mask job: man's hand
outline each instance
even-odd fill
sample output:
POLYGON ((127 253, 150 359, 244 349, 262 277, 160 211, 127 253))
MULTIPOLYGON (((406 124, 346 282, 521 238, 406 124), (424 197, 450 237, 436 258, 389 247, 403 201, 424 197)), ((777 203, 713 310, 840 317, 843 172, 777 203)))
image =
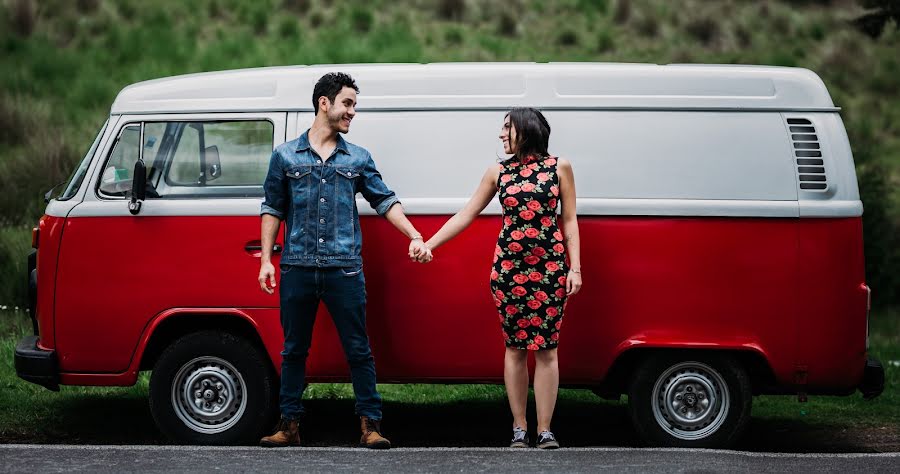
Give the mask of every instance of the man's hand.
POLYGON ((421 239, 414 239, 410 241, 408 257, 409 256, 412 261, 416 261, 420 263, 428 263, 432 258, 431 252, 421 239))
POLYGON ((261 265, 258 280, 261 290, 269 294, 273 294, 276 286, 275 275, 275 269, 271 262, 262 262, 261 265))
POLYGON ((566 292, 568 296, 576 295, 580 290, 582 286, 582 278, 580 273, 569 272, 567 276, 566 283, 566 292))

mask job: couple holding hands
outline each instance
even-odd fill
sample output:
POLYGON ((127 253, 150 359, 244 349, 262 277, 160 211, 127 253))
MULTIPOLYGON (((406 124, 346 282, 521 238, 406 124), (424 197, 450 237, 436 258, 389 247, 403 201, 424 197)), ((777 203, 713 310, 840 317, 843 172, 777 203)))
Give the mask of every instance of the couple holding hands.
POLYGON ((375 449, 390 449, 391 443, 381 434, 382 400, 376 389, 375 369, 365 325, 365 285, 361 256, 361 234, 355 195, 359 191, 375 210, 410 239, 409 258, 424 264, 432 260, 434 250, 466 229, 498 192, 503 211, 503 226, 494 250, 490 283, 505 342, 504 380, 513 418, 512 447, 529 447, 526 415, 529 381, 527 353, 534 350, 536 361, 534 387, 537 412, 537 448, 556 448, 560 446, 550 428, 559 385, 557 349, 567 297, 579 292, 582 283, 573 171, 570 163, 547 153, 550 127, 543 115, 533 108, 514 108, 504 117, 499 137, 509 158, 488 168, 466 206, 451 218, 426 242, 406 217, 396 195, 385 185, 368 150, 345 141, 340 134, 348 132, 355 110, 359 88, 348 74, 330 72, 318 80, 312 96, 316 116, 310 129, 301 136, 274 149, 264 185, 265 199, 262 205, 262 253, 258 283, 269 294, 275 293, 275 269, 271 262, 272 249, 282 220, 285 224, 285 239, 281 262, 280 306, 284 340, 280 396, 281 419, 273 435, 262 438, 261 447, 300 446, 299 422, 307 356, 319 303, 324 301, 332 317, 349 365, 362 434, 359 445, 375 449), (561 207, 562 228, 558 225, 557 208, 561 207))

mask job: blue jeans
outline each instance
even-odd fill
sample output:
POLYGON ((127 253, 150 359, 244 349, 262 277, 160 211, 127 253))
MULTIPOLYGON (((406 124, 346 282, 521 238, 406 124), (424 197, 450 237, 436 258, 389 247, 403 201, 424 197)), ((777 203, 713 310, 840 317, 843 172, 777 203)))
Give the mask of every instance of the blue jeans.
POLYGON ((305 385, 305 368, 312 337, 314 324, 320 301, 324 302, 335 324, 351 373, 352 384, 356 398, 356 413, 379 421, 382 417, 382 403, 380 394, 376 391, 376 378, 374 362, 368 339, 365 320, 366 302, 365 280, 361 266, 355 268, 311 267, 284 265, 281 271, 280 293, 281 317, 284 340, 280 395, 280 406, 282 417, 288 419, 297 419, 304 411, 301 400, 305 385))

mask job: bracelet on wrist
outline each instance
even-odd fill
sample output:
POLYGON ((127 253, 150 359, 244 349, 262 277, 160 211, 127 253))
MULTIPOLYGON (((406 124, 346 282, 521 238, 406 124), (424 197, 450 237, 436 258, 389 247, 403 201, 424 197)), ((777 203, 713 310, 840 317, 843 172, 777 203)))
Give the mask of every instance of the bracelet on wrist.
POLYGON ((581 274, 581 270, 579 269, 570 268, 569 271, 569 272, 574 273, 581 274))
POLYGON ((423 240, 423 238, 421 234, 417 234, 410 237, 410 240, 423 240))

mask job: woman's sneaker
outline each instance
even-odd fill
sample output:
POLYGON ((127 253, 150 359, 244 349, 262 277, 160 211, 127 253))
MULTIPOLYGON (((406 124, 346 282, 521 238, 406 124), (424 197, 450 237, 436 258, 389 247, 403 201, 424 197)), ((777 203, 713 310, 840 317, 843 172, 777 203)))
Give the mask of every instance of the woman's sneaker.
POLYGON ((556 449, 560 447, 560 446, 553 433, 549 431, 542 431, 538 436, 537 447, 543 449, 556 449))
POLYGON ((510 445, 511 448, 528 448, 530 444, 530 440, 526 431, 519 427, 515 427, 513 431, 513 436, 510 445))

